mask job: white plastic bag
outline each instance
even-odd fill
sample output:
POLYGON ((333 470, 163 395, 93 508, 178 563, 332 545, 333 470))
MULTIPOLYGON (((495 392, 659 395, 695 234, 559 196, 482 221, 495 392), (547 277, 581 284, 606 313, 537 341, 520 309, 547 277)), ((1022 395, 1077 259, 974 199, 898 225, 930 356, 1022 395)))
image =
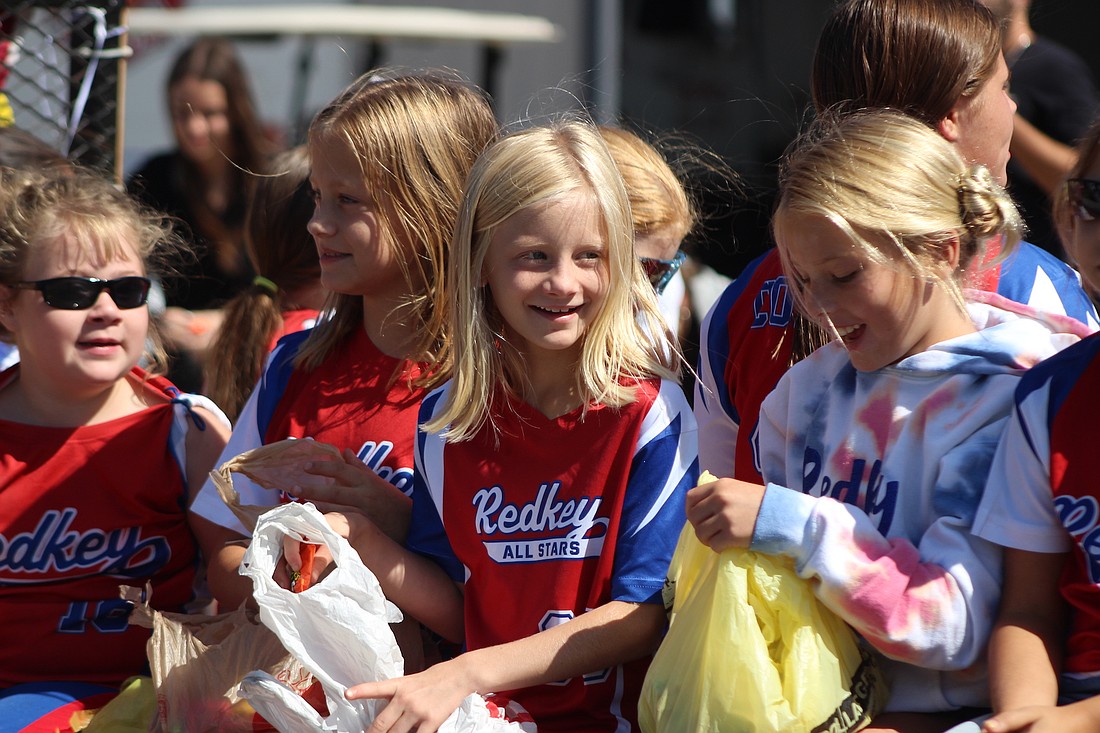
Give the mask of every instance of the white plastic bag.
MULTIPOLYGON (((386 701, 370 700, 347 701, 344 690, 358 683, 395 678, 403 674, 403 660, 389 624, 401 620, 400 611, 386 599, 376 578, 345 539, 336 534, 313 504, 290 503, 274 508, 261 516, 239 571, 252 579, 261 622, 275 633, 286 648, 323 686, 330 714, 324 719, 297 694, 270 675, 258 671, 247 675, 240 686, 243 696, 271 724, 284 733, 304 733, 308 731, 336 731, 340 733, 357 733, 367 729, 386 701), (337 568, 306 590, 297 594, 278 586, 271 577, 282 554, 284 534, 328 546, 337 568)), ((535 727, 491 717, 483 697, 471 694, 440 728, 440 733, 530 733, 535 727)))

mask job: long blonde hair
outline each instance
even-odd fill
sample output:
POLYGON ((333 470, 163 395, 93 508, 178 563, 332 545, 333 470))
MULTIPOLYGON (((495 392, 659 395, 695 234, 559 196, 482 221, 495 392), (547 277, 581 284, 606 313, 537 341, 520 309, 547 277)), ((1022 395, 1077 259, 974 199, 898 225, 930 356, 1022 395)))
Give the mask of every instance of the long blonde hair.
MULTIPOLYGON (((402 309, 416 340, 406 358, 427 365, 421 384, 427 386, 446 377, 450 369, 450 347, 442 305, 446 297, 445 281, 448 243, 454 227, 465 178, 479 153, 498 136, 498 125, 484 93, 469 84, 437 71, 386 78, 374 71, 360 78, 316 116, 309 131, 310 148, 325 140, 339 140, 356 153, 367 189, 390 205, 378 207, 382 221, 403 253, 399 259, 409 296, 402 309)), ((316 327, 296 360, 296 366, 312 369, 362 324, 362 296, 333 293, 326 305, 332 316, 316 327)))
POLYGON ((510 217, 529 207, 582 191, 590 195, 597 208, 607 242, 608 289, 605 301, 584 337, 576 373, 576 390, 586 410, 592 403, 620 407, 636 399, 633 381, 657 377, 677 380, 680 357, 659 314, 655 295, 634 254, 631 212, 624 183, 596 126, 585 122, 568 120, 515 132, 490 147, 477 162, 469 177, 451 249, 449 314, 456 357, 451 386, 442 410, 424 429, 443 433, 448 441, 471 439, 491 418, 494 402, 502 395, 523 395, 527 373, 522 354, 508 341, 505 323, 497 310, 483 276, 487 254, 497 229, 510 217))
POLYGON ((785 271, 790 279, 790 268, 781 234, 784 213, 795 213, 822 217, 836 225, 870 260, 885 264, 898 263, 916 276, 945 288, 960 309, 964 309, 963 275, 968 266, 981 260, 990 239, 1004 235, 1001 257, 1007 256, 1021 239, 1022 221, 1006 190, 995 182, 985 166, 967 163, 954 146, 919 120, 895 110, 879 109, 833 117, 825 115, 795 142, 780 176, 779 202, 773 225, 785 271), (954 271, 944 274, 944 246, 958 238, 960 262, 954 271))

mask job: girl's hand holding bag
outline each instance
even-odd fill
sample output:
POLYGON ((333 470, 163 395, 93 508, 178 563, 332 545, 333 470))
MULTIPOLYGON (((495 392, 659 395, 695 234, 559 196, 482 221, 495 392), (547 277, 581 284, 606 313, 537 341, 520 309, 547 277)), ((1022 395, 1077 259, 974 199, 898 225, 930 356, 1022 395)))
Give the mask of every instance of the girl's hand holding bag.
POLYGON ((863 728, 887 701, 887 688, 873 660, 862 648, 854 631, 815 597, 808 581, 797 576, 789 560, 732 548, 719 554, 699 542, 689 522, 683 528, 670 567, 665 589, 665 604, 670 610, 670 627, 647 673, 639 704, 639 721, 644 733, 720 732, 845 733, 863 728))

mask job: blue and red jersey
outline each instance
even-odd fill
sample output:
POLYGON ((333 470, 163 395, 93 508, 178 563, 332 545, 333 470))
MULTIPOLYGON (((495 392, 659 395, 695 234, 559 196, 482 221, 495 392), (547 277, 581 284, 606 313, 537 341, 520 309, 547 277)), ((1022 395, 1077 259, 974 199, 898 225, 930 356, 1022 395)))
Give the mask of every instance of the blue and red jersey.
MULTIPOLYGON (((661 603, 661 590, 678 534, 685 521, 685 492, 696 484, 698 472, 694 420, 681 389, 675 383, 652 381, 638 386, 638 401, 619 409, 593 405, 582 418, 579 410, 551 420, 521 401, 510 400, 494 414, 496 430, 486 426, 470 441, 450 443, 423 431, 418 438, 413 518, 408 547, 437 561, 456 581, 465 583, 466 646, 474 650, 528 637, 614 600, 636 603, 661 603)), ((637 730, 637 700, 649 657, 577 678, 521 690, 498 691, 517 701, 532 714, 542 733, 637 730)), ((449 384, 425 398, 419 419, 423 423, 437 414, 445 399, 449 384)))

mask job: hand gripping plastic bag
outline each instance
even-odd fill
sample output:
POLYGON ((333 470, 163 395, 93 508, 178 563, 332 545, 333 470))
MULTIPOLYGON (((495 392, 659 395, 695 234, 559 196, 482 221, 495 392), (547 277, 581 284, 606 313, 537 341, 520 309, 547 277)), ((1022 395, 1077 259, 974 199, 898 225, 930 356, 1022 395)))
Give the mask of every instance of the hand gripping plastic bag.
MULTIPOLYGON (((325 719, 277 679, 261 672, 247 675, 242 682, 242 693, 262 717, 284 733, 303 733, 307 731, 336 731, 340 733, 358 733, 368 728, 386 701, 345 699, 344 691, 354 684, 393 678, 403 674, 403 659, 389 624, 401 620, 400 611, 385 598, 379 583, 346 540, 335 533, 312 504, 289 503, 270 510, 258 518, 251 543, 242 561, 241 574, 251 577, 262 623, 274 632, 286 648, 322 684, 330 713, 325 719), (285 534, 329 547, 336 567, 304 592, 294 593, 275 584, 272 575, 281 556, 285 534)), ((530 733, 534 727, 492 717, 483 697, 471 694, 440 728, 440 733, 530 733)))
POLYGON ((691 524, 685 524, 672 559, 664 593, 666 608, 671 608, 669 630, 652 662, 643 685, 639 707, 639 723, 644 733, 808 733, 815 732, 844 733, 865 727, 886 702, 887 688, 872 658, 861 647, 854 631, 816 599, 808 581, 797 576, 790 561, 744 550, 728 550, 719 554, 698 542, 691 524))

